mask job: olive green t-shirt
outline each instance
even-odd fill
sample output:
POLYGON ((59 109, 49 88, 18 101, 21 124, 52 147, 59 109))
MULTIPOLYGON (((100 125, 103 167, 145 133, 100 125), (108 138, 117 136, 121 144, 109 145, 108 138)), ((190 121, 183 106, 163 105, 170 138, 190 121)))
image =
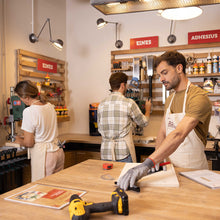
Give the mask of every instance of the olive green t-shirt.
MULTIPOLYGON (((198 125, 194 129, 197 135, 206 146, 209 124, 212 111, 212 106, 211 102, 208 97, 206 92, 202 89, 192 84, 191 84, 188 91, 187 95, 185 111, 186 112, 185 116, 193 117, 194 118, 198 119, 199 121, 198 125)), ((183 91, 176 92, 175 96, 171 105, 171 113, 181 113, 183 110, 183 106, 185 91, 187 90, 181 90, 183 91)), ((167 99, 165 105, 165 111, 166 111, 174 94, 173 92, 167 99)))

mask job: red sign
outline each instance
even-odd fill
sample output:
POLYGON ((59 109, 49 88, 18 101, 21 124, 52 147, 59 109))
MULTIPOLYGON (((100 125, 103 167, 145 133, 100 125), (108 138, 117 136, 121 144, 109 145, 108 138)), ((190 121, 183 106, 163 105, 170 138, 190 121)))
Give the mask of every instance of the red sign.
POLYGON ((130 49, 136 49, 145 48, 158 47, 158 36, 154 36, 150 37, 136 38, 134 38, 130 39, 130 49))
POLYGON ((39 59, 38 60, 38 70, 41 71, 55 73, 57 73, 57 63, 52 62, 50 61, 39 59))
POLYGON ((211 30, 209 31, 192 32, 189 32, 188 35, 188 44, 194 44, 203 43, 220 42, 220 30, 211 30))
POLYGON ((51 190, 47 193, 47 194, 42 197, 43 198, 54 199, 58 197, 67 191, 63 190, 55 189, 53 189, 51 190))

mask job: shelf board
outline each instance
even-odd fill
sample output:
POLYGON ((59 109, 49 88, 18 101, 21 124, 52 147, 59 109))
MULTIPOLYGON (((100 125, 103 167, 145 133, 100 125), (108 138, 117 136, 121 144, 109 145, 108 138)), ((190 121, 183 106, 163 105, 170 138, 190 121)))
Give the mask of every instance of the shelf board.
POLYGON ((208 96, 220 96, 220 94, 219 93, 215 94, 217 93, 207 93, 208 96))
POLYGON ((171 49, 172 47, 172 50, 181 50, 194 49, 209 48, 216 47, 220 47, 220 42, 213 42, 215 43, 211 43, 195 44, 183 45, 169 46, 160 47, 150 48, 135 49, 127 50, 123 50, 111 51, 111 55, 113 56, 116 55, 133 54, 145 53, 156 52, 163 52, 171 49))
POLYGON ((132 71, 133 68, 131 67, 127 68, 116 68, 118 69, 115 68, 111 69, 111 72, 115 72, 124 71, 132 71))
POLYGON ((68 121, 70 121, 70 116, 61 117, 63 116, 59 117, 57 117, 57 121, 58 123, 68 121))
POLYGON ((189 78, 206 77, 220 77, 220 73, 211 73, 209 74, 187 74, 186 76, 189 78))

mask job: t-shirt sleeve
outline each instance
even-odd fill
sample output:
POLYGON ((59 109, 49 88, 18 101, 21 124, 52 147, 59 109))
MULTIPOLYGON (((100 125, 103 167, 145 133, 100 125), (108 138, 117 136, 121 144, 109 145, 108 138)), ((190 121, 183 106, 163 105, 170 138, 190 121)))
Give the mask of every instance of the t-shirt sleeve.
POLYGON ((30 133, 34 133, 35 129, 33 121, 33 114, 32 114, 30 109, 29 108, 25 108, 27 109, 24 109, 23 114, 22 124, 21 129, 30 133))
POLYGON ((207 118, 212 110, 212 106, 210 101, 206 94, 200 94, 196 96, 192 96, 189 101, 188 104, 186 112, 186 116, 192 117, 197 119, 202 123, 204 123, 207 119, 207 118))

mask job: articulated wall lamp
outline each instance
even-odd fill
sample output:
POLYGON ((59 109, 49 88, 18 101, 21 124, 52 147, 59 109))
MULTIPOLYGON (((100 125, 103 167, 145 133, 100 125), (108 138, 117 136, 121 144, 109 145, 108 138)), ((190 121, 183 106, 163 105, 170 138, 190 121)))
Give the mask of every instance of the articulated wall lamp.
POLYGON ((116 25, 116 40, 115 45, 117 49, 118 47, 118 49, 122 47, 123 46, 123 42, 122 41, 117 39, 118 24, 117 22, 110 22, 103 20, 105 19, 99 18, 97 21, 97 28, 100 29, 104 27, 107 23, 114 24, 116 25))
POLYGON ((48 17, 41 29, 38 35, 37 36, 33 33, 30 34, 29 37, 30 42, 33 43, 38 42, 40 36, 43 30, 47 23, 48 22, 49 27, 50 41, 54 47, 60 50, 63 48, 63 44, 64 44, 62 40, 61 39, 53 40, 52 37, 51 31, 50 20, 48 17))

